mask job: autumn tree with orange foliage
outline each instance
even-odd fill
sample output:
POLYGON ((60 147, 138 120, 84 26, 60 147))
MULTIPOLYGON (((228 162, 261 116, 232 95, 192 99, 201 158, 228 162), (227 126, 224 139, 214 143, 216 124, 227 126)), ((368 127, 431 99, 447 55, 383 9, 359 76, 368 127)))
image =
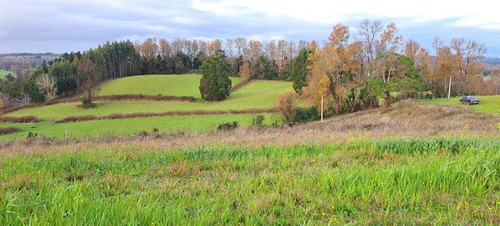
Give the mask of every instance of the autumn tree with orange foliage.
POLYGON ((317 106, 321 106, 321 96, 328 103, 333 105, 334 114, 340 113, 341 107, 346 100, 346 94, 353 89, 359 86, 360 80, 361 65, 358 59, 362 50, 359 42, 348 43, 350 35, 348 27, 337 23, 329 37, 329 42, 323 48, 316 51, 311 55, 309 61, 312 62, 308 67, 309 71, 308 80, 308 86, 303 88, 303 96, 312 101, 317 106))

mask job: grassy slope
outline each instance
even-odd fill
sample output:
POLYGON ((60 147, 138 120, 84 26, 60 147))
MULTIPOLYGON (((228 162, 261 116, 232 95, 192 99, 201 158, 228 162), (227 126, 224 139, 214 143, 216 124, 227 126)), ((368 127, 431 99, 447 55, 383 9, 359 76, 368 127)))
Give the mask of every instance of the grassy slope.
MULTIPOLYGON (((2 123, 2 127, 17 127, 21 129, 21 132, 0 136, 0 141, 4 140, 21 139, 26 138, 28 133, 30 132, 49 137, 58 138, 64 138, 64 132, 67 128, 69 138, 81 138, 85 136, 90 136, 94 137, 102 135, 106 133, 111 133, 114 135, 128 135, 144 131, 151 132, 155 127, 162 132, 203 132, 214 131, 220 123, 237 121, 242 126, 249 126, 252 122, 252 118, 257 114, 237 114, 235 115, 224 115, 182 116, 160 117, 105 120, 55 124, 50 122, 30 123, 2 123)), ((265 118, 265 124, 269 125, 279 118, 272 114, 262 114, 265 118)))
POLYGON ((216 224, 281 225, 371 224, 464 225, 500 224, 500 163, 499 140, 477 139, 436 139, 432 140, 354 141, 342 145, 331 145, 327 146, 305 145, 287 148, 275 147, 248 148, 228 147, 201 147, 197 149, 174 151, 138 146, 90 146, 67 149, 66 153, 52 154, 50 148, 30 157, 20 156, 0 159, 0 225, 20 224, 49 225, 88 224, 106 225, 121 224, 160 225, 212 225, 216 224))
MULTIPOLYGON (((201 76, 202 75, 195 74, 191 75, 148 75, 134 76, 117 79, 106 82, 100 86, 100 89, 96 95, 107 95, 130 94, 156 95, 160 94, 170 96, 192 96, 196 98, 201 98, 199 88, 201 76)), ((239 78, 231 77, 233 86, 239 83, 239 78)))
POLYGON ((115 113, 159 112, 172 111, 216 110, 238 110, 256 108, 271 108, 275 106, 278 93, 286 91, 291 86, 291 82, 263 81, 254 81, 231 94, 227 100, 219 102, 187 102, 183 103, 177 102, 153 102, 145 101, 127 102, 123 101, 109 102, 98 102, 101 107, 93 109, 76 109, 76 105, 81 103, 68 103, 32 108, 25 109, 8 114, 8 116, 21 116, 32 115, 44 119, 61 119, 69 116, 86 115, 94 115, 98 116, 107 115, 115 113))
POLYGON ((15 76, 11 71, 3 70, 5 69, 0 69, 0 79, 4 78, 9 74, 13 75, 15 78, 15 76))
POLYGON ((481 103, 478 105, 465 105, 460 103, 459 101, 461 97, 457 97, 448 99, 443 98, 424 102, 427 103, 437 105, 445 105, 460 106, 470 108, 479 112, 489 114, 500 116, 500 95, 495 95, 497 96, 476 96, 480 99, 481 103))

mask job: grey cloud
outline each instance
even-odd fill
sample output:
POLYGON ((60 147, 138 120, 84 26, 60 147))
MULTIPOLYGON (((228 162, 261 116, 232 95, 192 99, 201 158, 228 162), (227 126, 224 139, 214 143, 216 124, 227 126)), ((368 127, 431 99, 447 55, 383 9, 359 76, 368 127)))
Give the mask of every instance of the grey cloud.
MULTIPOLYGON (((42 3, 9 1, 0 3, 1 10, 4 14, 0 16, 0 53, 11 52, 53 52, 82 51, 108 41, 130 38, 134 41, 142 41, 147 37, 161 37, 171 39, 175 37, 187 38, 200 37, 225 39, 227 38, 256 36, 271 37, 281 36, 293 40, 316 40, 320 43, 327 38, 334 24, 328 25, 300 20, 295 18, 285 17, 275 17, 256 12, 245 11, 241 16, 226 16, 196 9, 185 1, 151 2, 146 3, 137 1, 113 2, 96 2, 42 3)), ((460 18, 421 24, 411 24, 411 18, 402 18, 394 21, 382 18, 381 22, 401 22, 400 32, 406 39, 411 38, 429 48, 433 38, 438 35, 445 41, 453 37, 461 37, 487 43, 488 55, 500 56, 499 31, 476 28, 452 26, 453 22, 460 18)), ((354 29, 361 20, 350 20, 341 22, 354 29)), ((356 17, 362 18, 363 14, 356 17)))

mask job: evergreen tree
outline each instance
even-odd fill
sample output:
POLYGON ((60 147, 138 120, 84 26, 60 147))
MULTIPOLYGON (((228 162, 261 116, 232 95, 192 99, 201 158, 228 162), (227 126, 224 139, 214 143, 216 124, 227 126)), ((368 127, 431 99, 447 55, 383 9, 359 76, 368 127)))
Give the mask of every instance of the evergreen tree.
POLYGON ((302 87, 307 86, 307 80, 306 82, 307 72, 307 67, 309 64, 308 58, 309 54, 313 52, 313 51, 309 49, 305 48, 301 49, 298 56, 293 60, 292 64, 291 75, 293 82, 293 87, 296 93, 302 94, 302 87))
POLYGON ((200 81, 200 92, 203 99, 213 101, 224 100, 230 95, 231 81, 229 78, 230 70, 229 65, 220 56, 216 55, 212 55, 204 60, 202 64, 201 69, 202 77, 200 81))

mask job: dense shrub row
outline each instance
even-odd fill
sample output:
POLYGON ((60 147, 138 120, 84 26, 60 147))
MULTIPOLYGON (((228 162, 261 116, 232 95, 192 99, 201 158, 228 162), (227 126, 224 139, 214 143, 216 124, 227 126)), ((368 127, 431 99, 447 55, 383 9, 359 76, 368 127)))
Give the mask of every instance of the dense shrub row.
POLYGON ((24 116, 20 117, 0 117, 0 122, 11 123, 35 123, 40 121, 37 117, 33 116, 24 116))
POLYGON ((12 127, 8 127, 6 128, 0 128, 0 135, 2 135, 14 133, 22 130, 18 129, 20 128, 12 127))
MULTIPOLYGON (((136 94, 138 95, 130 94, 126 94, 122 95, 114 95, 98 96, 92 97, 93 101, 138 101, 142 100, 155 101, 170 101, 187 102, 191 102, 196 100, 194 97, 190 96, 174 96, 152 95, 148 95, 136 94)), ((80 97, 73 97, 71 98, 66 98, 58 100, 57 103, 78 102, 82 101, 80 97)))
POLYGON ((244 86, 248 84, 251 80, 245 80, 247 81, 243 81, 238 84, 234 86, 230 89, 230 92, 234 92, 244 86))
POLYGON ((79 116, 73 116, 69 117, 59 120, 55 121, 55 123, 62 123, 84 121, 99 120, 114 119, 137 118, 155 117, 166 116, 177 116, 200 115, 210 115, 233 114, 242 114, 265 113, 274 113, 278 111, 273 108, 270 109, 252 109, 240 110, 218 111, 176 111, 153 113, 141 113, 119 114, 114 114, 103 116, 95 116, 91 115, 79 116))

